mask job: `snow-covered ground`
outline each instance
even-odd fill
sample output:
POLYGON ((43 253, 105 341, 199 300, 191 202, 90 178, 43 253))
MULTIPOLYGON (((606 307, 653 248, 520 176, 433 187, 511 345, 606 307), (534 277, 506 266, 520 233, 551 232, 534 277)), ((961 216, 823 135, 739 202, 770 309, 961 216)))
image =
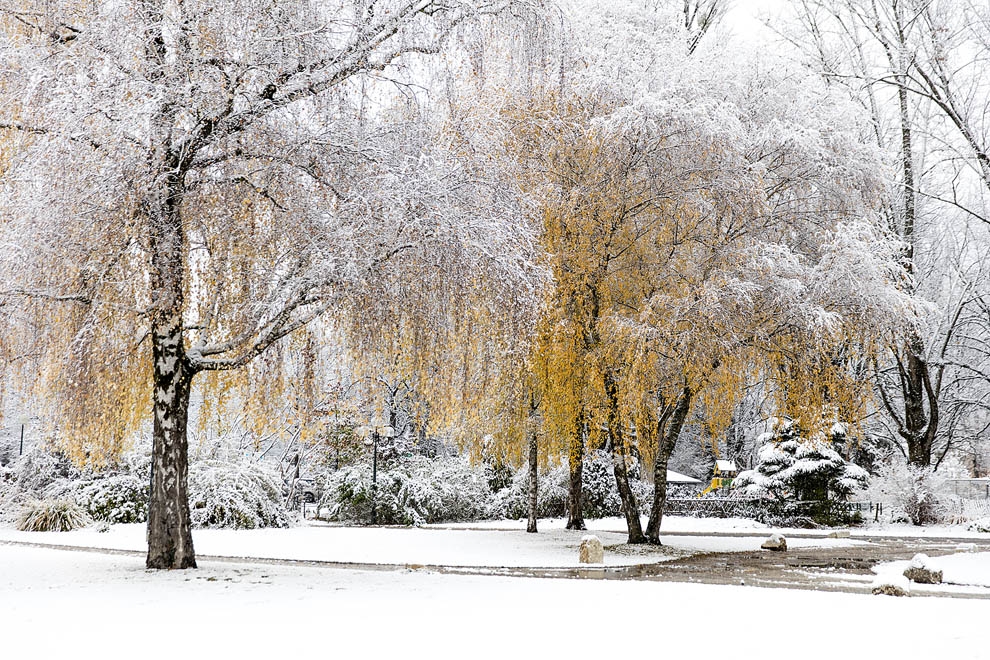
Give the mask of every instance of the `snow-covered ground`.
MULTIPOLYGON (((943 584, 950 585, 990 587, 990 553, 984 552, 964 552, 943 556, 930 558, 925 564, 927 568, 943 571, 943 584)), ((901 575, 910 563, 910 560, 881 563, 874 568, 874 572, 881 576, 901 575)))
MULTIPOLYGON (((279 529, 241 530, 194 530, 194 544, 199 555, 363 563, 514 567, 556 567, 577 566, 579 541, 587 533, 598 534, 606 547, 605 564, 615 566, 661 561, 690 552, 725 552, 758 550, 764 536, 691 536, 663 535, 664 548, 624 546, 626 534, 611 521, 594 521, 590 532, 564 530, 562 524, 543 522, 541 534, 527 534, 523 528, 460 528, 347 527, 316 525, 279 529)), ((93 528, 63 533, 20 532, 10 529, 0 529, 0 540, 139 551, 145 550, 145 525, 113 525, 108 532, 100 533, 93 528)), ((789 539, 790 547, 841 547, 864 542, 857 539, 789 539)))
POLYGON ((896 598, 851 594, 655 582, 568 580, 445 575, 421 571, 361 571, 295 566, 203 563, 197 571, 147 572, 140 558, 0 545, 0 656, 84 660, 88 658, 264 658, 357 657, 380 658, 520 658, 699 657, 714 655, 736 658, 797 657, 807 660, 844 658, 963 659, 990 658, 985 631, 990 615, 990 602, 931 598, 896 598))
MULTIPOLYGON (((679 516, 665 516, 660 530, 664 535, 688 532, 693 533, 706 533, 757 532, 769 530, 768 526, 753 520, 738 518, 698 518, 679 516)), ((426 528, 447 529, 482 529, 505 530, 525 530, 527 522, 524 518, 517 520, 497 520, 460 523, 449 523, 425 526, 426 528)), ((586 524, 590 532, 606 531, 625 534, 626 530, 625 518, 615 517, 598 519, 587 519, 586 524)), ((566 527, 566 519, 560 518, 538 520, 539 531, 562 530, 566 527)), ((643 518, 644 530, 647 519, 643 518)))

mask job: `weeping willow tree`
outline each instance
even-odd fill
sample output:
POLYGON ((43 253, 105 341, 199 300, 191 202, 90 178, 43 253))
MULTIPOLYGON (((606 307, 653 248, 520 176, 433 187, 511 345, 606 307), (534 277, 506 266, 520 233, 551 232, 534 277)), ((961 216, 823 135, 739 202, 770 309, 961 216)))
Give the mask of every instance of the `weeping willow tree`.
MULTIPOLYGON (((292 382, 276 374, 288 361, 274 358, 288 337, 322 318, 348 331, 363 328, 385 314, 390 298, 373 296, 385 283, 487 263, 506 287, 525 281, 526 228, 503 185, 464 166, 464 153, 414 114, 391 111, 389 82, 376 85, 376 74, 398 75, 397 65, 440 52, 459 27, 513 6, 512 2, 389 0, 323 3, 141 0, 131 3, 64 2, 8 4, 0 37, 0 124, 5 142, 0 235, 5 367, 13 366, 46 404, 62 444, 78 461, 109 461, 150 413, 153 429, 148 568, 195 567, 187 497, 189 399, 195 380, 216 391, 247 387, 243 401, 275 401, 292 382), (371 95, 377 102, 372 116, 363 102, 371 95)), ((460 303, 440 296, 430 301, 440 309, 460 303)))
POLYGON ((843 99, 830 96, 811 78, 784 75, 733 54, 687 52, 681 32, 659 12, 599 7, 609 27, 583 35, 566 85, 537 97, 526 97, 509 113, 526 187, 541 204, 541 237, 555 281, 545 300, 530 367, 541 392, 540 415, 549 444, 559 446, 571 465, 570 527, 580 527, 581 462, 586 445, 609 448, 631 542, 659 542, 667 462, 691 409, 701 403, 710 437, 717 437, 727 426, 747 382, 754 377, 772 380, 780 411, 803 418, 811 429, 835 417, 860 418, 870 389, 861 366, 876 349, 878 337, 910 329, 924 307, 908 295, 897 244, 876 222, 883 186, 883 162, 859 138, 859 127, 844 119, 843 99), (645 533, 628 471, 643 458, 653 468, 654 496, 645 533), (607 56, 614 50, 623 58, 621 67, 607 56))

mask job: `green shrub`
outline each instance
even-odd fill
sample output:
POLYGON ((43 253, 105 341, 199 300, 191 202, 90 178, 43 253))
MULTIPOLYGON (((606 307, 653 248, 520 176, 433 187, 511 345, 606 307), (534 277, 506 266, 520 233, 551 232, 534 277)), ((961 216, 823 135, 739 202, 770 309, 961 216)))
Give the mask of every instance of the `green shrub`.
MULTIPOLYGON (((387 464, 379 469, 374 490, 375 518, 381 524, 418 525, 432 523, 475 520, 487 517, 491 493, 489 485, 490 475, 485 466, 473 466, 463 457, 429 459, 421 456, 411 456, 387 464)), ((371 519, 372 497, 372 469, 366 463, 347 467, 328 476, 322 505, 330 519, 343 522, 368 523, 371 519)))
POLYGON ((116 524, 146 522, 148 507, 148 486, 146 481, 128 473, 95 479, 64 483, 47 491, 47 496, 59 499, 71 499, 84 508, 93 519, 116 524))
POLYGON ((28 503, 21 512, 17 522, 17 528, 22 531, 54 531, 63 532, 81 528, 90 524, 92 520, 83 508, 74 502, 67 500, 37 500, 28 503))
POLYGON ((248 529, 268 527, 286 527, 290 522, 277 476, 256 463, 229 463, 217 461, 202 461, 191 465, 189 476, 189 496, 192 522, 195 527, 248 529))

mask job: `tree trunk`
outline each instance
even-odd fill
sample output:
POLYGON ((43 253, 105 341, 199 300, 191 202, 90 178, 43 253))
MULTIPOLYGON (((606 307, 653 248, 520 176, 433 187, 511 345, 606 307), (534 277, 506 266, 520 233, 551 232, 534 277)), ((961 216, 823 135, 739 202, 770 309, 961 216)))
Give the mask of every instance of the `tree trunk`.
MULTIPOLYGON (((932 445, 938 424, 938 411, 937 396, 933 396, 923 341, 919 335, 914 332, 905 345, 906 363, 899 369, 904 407, 904 422, 901 434, 907 442, 909 463, 923 467, 929 466, 931 462, 932 445), (925 409, 926 401, 929 405, 927 413, 925 409)), ((902 234, 906 247, 906 268, 909 274, 915 274, 914 247, 916 224, 916 195, 913 156, 913 135, 905 75, 897 75, 897 89, 901 136, 901 164, 903 180, 903 223, 902 234)), ((898 29, 900 30, 900 16, 898 16, 898 29)))
POLYGON ((529 516, 527 526, 527 533, 537 533, 538 484, 538 436, 536 430, 532 428, 528 430, 528 457, 529 479, 529 516))
POLYGON ((685 422, 691 404, 692 394, 690 388, 685 387, 679 396, 672 416, 662 434, 658 433, 658 446, 654 466, 654 495, 651 507, 651 511, 646 531, 646 536, 649 543, 660 545, 659 533, 667 494, 667 485, 666 474, 669 458, 675 448, 677 440, 685 422))
POLYGON ((151 489, 149 504, 147 569, 174 569, 195 568, 196 564, 191 531, 190 512, 188 502, 188 453, 187 428, 191 375, 184 358, 177 356, 175 335, 154 337, 155 368, 154 373, 154 420, 151 489))
POLYGON ((151 201, 145 208, 149 225, 151 264, 150 290, 152 294, 151 337, 153 360, 153 439, 151 485, 149 500, 147 567, 153 569, 196 568, 188 500, 188 453, 187 426, 191 383, 194 373, 186 356, 183 337, 184 255, 184 238, 178 204, 181 197, 180 175, 166 176, 158 198, 151 201))
POLYGON ((904 400, 904 427, 901 432, 907 444, 909 463, 920 467, 930 467, 935 435, 938 427, 939 411, 937 395, 933 392, 927 362, 922 353, 921 338, 915 337, 907 344, 905 365, 899 372, 904 400))
POLYGON ((609 439, 612 448, 613 470, 618 490, 627 524, 628 536, 627 542, 631 544, 646 543, 646 538, 643 533, 638 504, 629 482, 627 465, 628 461, 628 453, 619 415, 618 392, 614 378, 609 374, 605 375, 605 388, 608 399, 607 419, 609 439))
POLYGON ((583 479, 584 439, 584 424, 582 415, 578 420, 575 431, 575 435, 571 442, 568 453, 569 483, 567 502, 567 519, 566 529, 585 530, 586 526, 583 515, 582 485, 583 479))

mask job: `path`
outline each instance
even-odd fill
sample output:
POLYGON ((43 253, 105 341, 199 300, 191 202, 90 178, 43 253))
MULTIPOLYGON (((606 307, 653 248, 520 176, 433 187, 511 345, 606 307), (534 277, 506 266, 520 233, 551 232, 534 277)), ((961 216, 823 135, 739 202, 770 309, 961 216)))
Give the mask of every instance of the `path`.
MULTIPOLYGON (((457 575, 479 575, 515 577, 614 580, 636 580, 784 588, 855 593, 868 593, 873 578, 872 567, 879 563, 908 559, 921 552, 933 557, 957 552, 960 543, 975 544, 980 551, 990 551, 990 539, 913 537, 860 537, 866 544, 834 548, 795 548, 783 553, 764 551, 722 552, 690 554, 663 562, 628 566, 539 568, 492 566, 452 566, 431 564, 354 562, 319 560, 300 560, 239 556, 198 554, 200 561, 268 565, 317 567, 369 571, 418 571, 457 575)), ((143 557, 145 552, 9 540, 0 540, 5 545, 128 556, 143 557)), ((914 591, 914 595, 936 595, 945 597, 990 599, 990 589, 951 590, 935 587, 920 587, 914 591)), ((757 533, 706 533, 677 533, 686 536, 732 537, 753 536, 757 533)), ((633 546, 608 546, 608 552, 634 556, 640 548, 633 546)))

